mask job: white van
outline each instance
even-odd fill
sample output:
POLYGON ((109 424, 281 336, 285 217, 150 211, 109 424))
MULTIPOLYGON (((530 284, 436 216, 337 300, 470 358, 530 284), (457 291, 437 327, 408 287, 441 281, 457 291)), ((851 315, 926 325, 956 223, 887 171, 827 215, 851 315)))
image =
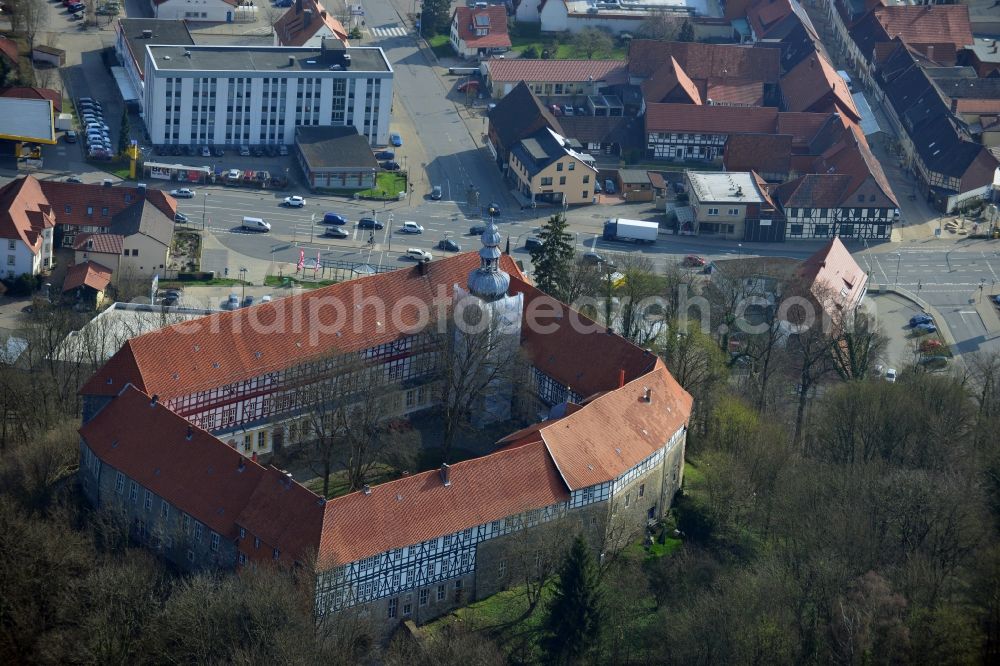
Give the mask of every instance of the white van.
POLYGON ((265 221, 260 218, 252 217, 243 217, 242 222, 242 228, 248 230, 266 232, 270 231, 271 227, 270 223, 265 221))

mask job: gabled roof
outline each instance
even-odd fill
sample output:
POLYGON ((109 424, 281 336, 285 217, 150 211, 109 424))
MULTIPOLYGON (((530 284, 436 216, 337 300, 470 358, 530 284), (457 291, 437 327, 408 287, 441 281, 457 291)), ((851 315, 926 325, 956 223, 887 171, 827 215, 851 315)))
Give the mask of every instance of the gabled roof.
POLYGON ((693 398, 682 389, 659 360, 654 370, 626 384, 622 388, 608 392, 590 401, 581 409, 541 428, 538 432, 566 485, 573 490, 613 480, 664 446, 663 435, 675 433, 687 424, 693 398), (616 437, 607 437, 609 424, 614 424, 616 437))
POLYGON ((730 79, 709 79, 705 84, 705 91, 704 96, 706 101, 711 100, 713 104, 732 105, 762 106, 764 102, 764 83, 759 81, 741 81, 730 79))
POLYGON ((118 185, 111 187, 95 184, 68 183, 51 180, 40 181, 42 190, 52 206, 59 225, 88 226, 94 225, 109 227, 113 217, 143 197, 172 222, 178 202, 165 191, 153 189, 146 189, 144 195, 141 188, 118 185), (103 214, 106 207, 107 215, 103 214))
POLYGON ((641 87, 646 104, 663 102, 667 101, 684 103, 703 104, 702 96, 697 86, 684 71, 675 58, 671 56, 651 77, 642 82, 641 87))
POLYGON ((174 225, 173 219, 167 217, 144 197, 137 201, 113 216, 109 229, 112 233, 127 237, 136 234, 141 234, 151 238, 168 247, 173 237, 174 225))
POLYGON ((327 502, 317 565, 321 570, 473 527, 509 516, 567 501, 569 494, 545 447, 539 441, 522 446, 512 447, 481 457, 455 463, 449 469, 449 485, 445 486, 439 470, 428 471, 372 487, 369 493, 357 492, 327 502))
POLYGON ((809 288, 810 293, 819 300, 833 314, 837 313, 831 310, 853 309, 861 299, 865 291, 867 282, 867 274, 857 263, 838 237, 833 237, 818 251, 805 260, 799 269, 798 276, 809 288))
POLYGON ((105 290, 110 283, 113 270, 91 260, 72 266, 67 270, 62 289, 64 293, 82 286, 86 286, 99 292, 105 290))
POLYGON ((844 79, 839 75, 825 56, 815 52, 782 77, 779 84, 788 111, 840 112, 846 114, 856 121, 860 119, 860 115, 844 79), (821 105, 820 101, 829 95, 833 96, 830 102, 821 105))
MULTIPOLYGON (((450 296, 452 284, 465 285, 468 272, 479 265, 478 253, 468 252, 432 262, 424 276, 415 267, 369 276, 238 310, 213 314, 193 321, 168 326, 132 339, 80 389, 84 395, 112 395, 129 381, 166 400, 286 368, 332 350, 348 351, 366 348, 394 340, 407 333, 417 332, 418 313, 408 309, 398 317, 381 317, 375 308, 367 308, 344 323, 333 307, 319 308, 321 303, 360 303, 367 299, 393 304, 405 296, 430 304, 441 288, 450 296), (335 331, 333 323, 343 323, 335 331)), ((505 255, 501 260, 502 268, 513 276, 521 274, 511 258, 505 255)))
POLYGON ((74 240, 74 250, 98 253, 121 255, 124 243, 124 236, 117 234, 96 234, 86 233, 77 235, 74 240))
POLYGON ((508 150, 518 141, 543 127, 550 127, 560 134, 564 134, 559 122, 522 81, 511 92, 504 96, 488 114, 490 125, 503 147, 508 150))
POLYGON ((828 174, 807 174, 781 184, 774 191, 775 196, 784 208, 808 208, 812 207, 825 208, 838 208, 846 199, 851 180, 849 175, 830 173, 828 174))
POLYGON ((793 148, 800 149, 812 143, 817 134, 821 132, 825 127, 833 126, 839 134, 843 129, 843 124, 833 113, 787 112, 783 112, 778 115, 775 134, 786 134, 791 136, 793 148))
POLYGON ((0 238, 21 241, 36 255, 42 250, 41 234, 44 229, 54 227, 55 221, 49 202, 42 190, 38 180, 31 175, 12 181, 0 189, 0 238))
POLYGON ((62 95, 58 91, 46 88, 30 87, 10 87, 0 91, 0 96, 27 99, 45 99, 51 101, 56 112, 61 112, 62 108, 62 95))
POLYGON ((6 37, 0 36, 0 55, 4 56, 6 59, 15 64, 18 62, 19 56, 18 48, 16 42, 6 37))
POLYGON ((235 524, 248 530, 248 537, 238 543, 239 550, 244 553, 251 562, 274 561, 274 548, 279 550, 279 560, 294 561, 304 564, 318 552, 325 513, 325 503, 323 499, 274 467, 270 466, 264 469, 249 499, 235 518, 235 524), (255 542, 256 537, 262 541, 262 547, 257 548, 255 542))
POLYGON ((639 148, 645 145, 645 139, 643 135, 643 119, 635 116, 563 116, 559 120, 566 137, 578 140, 581 144, 596 143, 616 143, 624 149, 629 148, 639 148))
POLYGON ((883 26, 890 39, 897 36, 910 45, 946 43, 951 44, 960 49, 975 44, 971 29, 968 6, 960 4, 954 5, 896 5, 875 7, 871 12, 883 26))
POLYGON ((499 82, 561 82, 576 83, 589 82, 620 83, 626 80, 626 64, 619 60, 571 60, 510 58, 489 60, 485 63, 491 80, 499 82))
POLYGON ((778 115, 778 109, 767 107, 752 107, 748 108, 717 106, 703 106, 671 103, 663 104, 648 104, 646 112, 646 132, 666 132, 689 131, 720 134, 751 133, 768 133, 774 131, 778 115))
POLYGON ((786 174, 790 171, 791 165, 792 137, 786 134, 739 134, 729 136, 725 146, 723 162, 726 171, 745 171, 754 170, 767 174, 786 174))
POLYGON ((457 30, 459 38, 467 46, 473 48, 487 48, 510 47, 511 43, 508 33, 506 9, 504 5, 491 5, 487 7, 457 7, 453 14, 453 24, 457 30), (487 30, 487 35, 476 35, 477 28, 487 30))
POLYGON ((627 56, 629 77, 649 78, 673 56, 692 79, 729 78, 776 83, 779 77, 779 53, 775 50, 736 45, 725 45, 694 42, 666 42, 633 38, 630 42, 627 56))
POLYGON ((302 46, 316 35, 321 28, 325 27, 339 40, 346 46, 348 45, 348 32, 341 22, 328 12, 318 0, 297 0, 278 20, 274 25, 275 33, 281 46, 296 47, 302 46), (310 23, 305 23, 308 18, 310 23))

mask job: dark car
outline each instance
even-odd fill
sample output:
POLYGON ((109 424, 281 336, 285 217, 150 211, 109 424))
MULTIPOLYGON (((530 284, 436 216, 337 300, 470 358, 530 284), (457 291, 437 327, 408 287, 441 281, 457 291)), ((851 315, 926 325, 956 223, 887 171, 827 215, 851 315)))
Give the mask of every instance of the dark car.
POLYGON ((596 264, 604 263, 604 257, 597 252, 591 251, 583 253, 582 258, 585 263, 596 264))
POLYGON ((252 149, 252 153, 254 157, 261 157, 264 155, 264 151, 261 147, 257 146, 252 149))
POLYGON ((437 247, 438 249, 453 252, 460 252, 462 248, 460 244, 450 239, 443 239, 438 242, 437 247))
POLYGON ((380 222, 372 218, 361 218, 358 223, 358 228, 365 229, 383 229, 383 224, 380 222))
POLYGON ((326 212, 322 220, 322 224, 344 225, 348 222, 346 218, 341 215, 337 214, 333 212, 326 212))
POLYGON ((75 13, 81 11, 85 9, 85 4, 78 2, 67 5, 67 9, 69 13, 75 13))
POLYGON ((254 303, 254 297, 251 295, 247 295, 244 299, 242 305, 242 307, 248 307, 253 305, 254 303))
POLYGON ((64 141, 67 143, 76 143, 78 139, 77 134, 74 130, 67 130, 64 135, 64 141))
POLYGON ((70 176, 66 178, 64 182, 71 183, 76 183, 78 184, 83 183, 82 179, 77 176, 70 176))
POLYGON ((322 236, 334 238, 339 239, 346 239, 350 237, 350 234, 345 230, 339 227, 329 227, 324 230, 322 236))
POLYGON ((543 246, 543 242, 540 238, 536 237, 528 237, 525 242, 525 248, 529 250, 539 248, 543 246))
POLYGON ((214 156, 218 157, 222 157, 226 154, 225 153, 224 149, 221 147, 216 147, 214 150, 214 156))
POLYGON ((501 215, 501 209, 499 204, 495 202, 491 202, 488 207, 488 214, 495 217, 501 215))
POLYGON ((484 225, 474 225, 469 228, 469 235, 477 235, 481 236, 485 232, 486 228, 484 225))
POLYGON ((395 160, 395 153, 390 150, 383 150, 375 153, 375 158, 378 160, 395 160))
POLYGON ((917 314, 910 318, 909 323, 911 327, 915 327, 922 324, 926 324, 933 323, 933 319, 930 315, 926 314, 917 314))
POLYGON ((914 326, 914 331, 921 334, 929 334, 937 332, 937 326, 931 322, 924 322, 914 326))
POLYGON ((706 263, 705 258, 695 255, 687 255, 683 261, 683 265, 689 267, 704 267, 706 263))
POLYGON ((185 223, 189 221, 189 218, 184 214, 179 212, 174 215, 174 221, 178 223, 185 223))
POLYGON ((168 295, 163 298, 160 303, 163 306, 176 306, 178 303, 178 298, 175 296, 170 296, 168 295))
POLYGON ((396 171, 400 170, 400 166, 397 162, 393 161, 385 161, 380 163, 381 169, 388 171, 396 171))

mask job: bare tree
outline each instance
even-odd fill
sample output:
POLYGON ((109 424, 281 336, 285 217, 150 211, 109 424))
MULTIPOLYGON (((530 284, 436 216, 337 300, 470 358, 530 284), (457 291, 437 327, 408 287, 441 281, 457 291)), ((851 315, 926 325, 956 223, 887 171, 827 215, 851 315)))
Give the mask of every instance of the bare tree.
POLYGON ((33 50, 38 34, 48 25, 48 9, 42 0, 16 0, 14 11, 17 20, 11 22, 16 24, 15 30, 23 34, 28 43, 29 55, 33 50))
POLYGON ((440 364, 437 401, 440 406, 444 434, 442 440, 443 458, 447 463, 456 436, 460 429, 474 425, 477 416, 481 425, 483 416, 493 420, 503 420, 504 414, 489 416, 491 405, 516 407, 516 403, 524 398, 523 392, 527 384, 528 363, 519 346, 519 327, 511 325, 502 312, 489 306, 481 307, 474 304, 471 299, 464 306, 459 303, 455 316, 449 319, 449 325, 441 332, 433 334, 440 364))
POLYGON ((637 254, 625 255, 615 267, 622 277, 614 291, 622 303, 618 317, 619 333, 639 346, 649 345, 663 326, 665 312, 662 298, 664 279, 656 273, 654 264, 650 258, 637 254))
POLYGON ((564 515, 543 523, 538 523, 538 512, 529 511, 521 515, 522 523, 519 529, 507 537, 508 545, 508 556, 512 563, 512 570, 520 575, 528 605, 523 615, 525 618, 533 612, 541 600, 542 592, 545 587, 555 576, 564 558, 566 549, 566 534, 573 532, 573 522, 564 515))
POLYGON ((859 311, 841 324, 831 347, 834 362, 833 367, 842 380, 847 381, 865 378, 884 352, 889 340, 878 327, 875 321, 864 312, 859 311))
POLYGON ((680 31, 683 22, 677 18, 675 14, 662 10, 651 12, 642 22, 637 30, 637 34, 643 38, 667 41, 672 41, 676 39, 680 31))

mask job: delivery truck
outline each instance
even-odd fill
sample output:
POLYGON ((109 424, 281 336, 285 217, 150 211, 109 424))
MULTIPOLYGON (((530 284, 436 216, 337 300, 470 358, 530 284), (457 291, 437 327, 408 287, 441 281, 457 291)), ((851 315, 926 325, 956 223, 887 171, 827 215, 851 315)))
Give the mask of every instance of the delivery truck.
POLYGON ((606 221, 604 225, 603 239, 607 241, 615 241, 654 244, 658 234, 659 226, 657 222, 632 220, 621 218, 614 218, 606 221))

